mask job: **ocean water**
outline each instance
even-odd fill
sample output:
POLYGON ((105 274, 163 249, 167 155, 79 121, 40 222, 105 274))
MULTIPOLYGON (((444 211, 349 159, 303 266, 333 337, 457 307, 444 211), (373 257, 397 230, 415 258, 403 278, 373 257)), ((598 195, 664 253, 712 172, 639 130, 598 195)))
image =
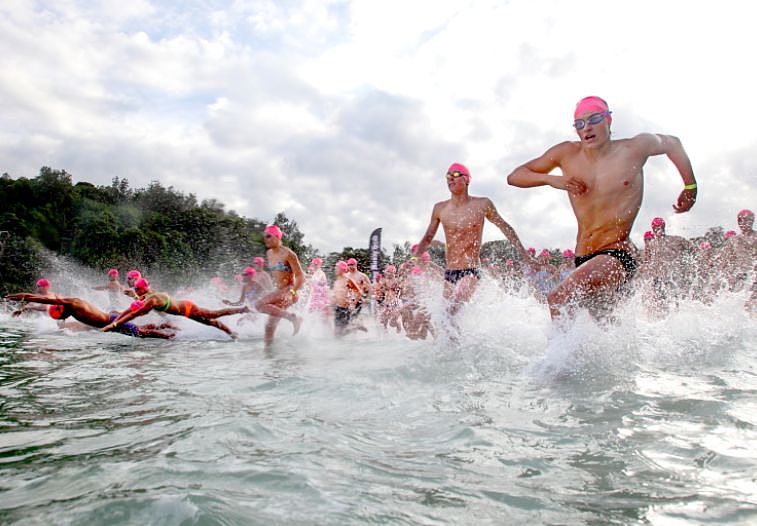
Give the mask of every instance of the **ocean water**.
MULTIPOLYGON (((713 303, 686 302, 664 319, 653 319, 633 300, 619 310, 613 322, 599 323, 580 315, 573 327, 560 331, 551 325, 545 306, 522 296, 504 296, 493 287, 483 287, 474 303, 459 314, 460 338, 416 342, 369 325, 369 332, 336 340, 318 320, 308 319, 297 337, 283 321, 274 346, 264 349, 261 320, 241 327, 236 343, 214 329, 180 320, 183 329, 174 341, 139 340, 115 334, 59 332, 48 318, 20 320, 0 315, 0 524, 150 524, 181 525, 248 524, 561 524, 756 524, 757 510, 757 321, 744 313, 742 296, 721 296, 713 303)), ((442 328, 441 310, 430 309, 442 328)))

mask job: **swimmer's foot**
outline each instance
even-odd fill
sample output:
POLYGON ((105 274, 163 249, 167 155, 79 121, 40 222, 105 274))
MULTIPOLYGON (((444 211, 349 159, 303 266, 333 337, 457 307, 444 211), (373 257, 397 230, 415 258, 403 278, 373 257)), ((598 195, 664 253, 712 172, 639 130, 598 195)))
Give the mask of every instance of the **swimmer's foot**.
POLYGON ((242 307, 239 313, 242 314, 246 314, 251 312, 250 307, 246 305, 242 307))
POLYGON ((230 336, 232 340, 236 341, 237 340, 239 336, 238 333, 232 331, 232 332, 229 333, 229 337, 230 336))
POLYGON ((292 320, 293 326, 293 335, 296 335, 299 331, 301 327, 302 321, 303 323, 303 318, 299 316, 295 316, 295 320, 292 320))

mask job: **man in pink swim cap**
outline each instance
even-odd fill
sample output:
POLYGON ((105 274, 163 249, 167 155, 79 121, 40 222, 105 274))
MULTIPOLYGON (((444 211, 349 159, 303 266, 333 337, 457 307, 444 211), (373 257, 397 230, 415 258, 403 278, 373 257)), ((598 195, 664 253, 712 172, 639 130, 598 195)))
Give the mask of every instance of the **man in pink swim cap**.
MULTIPOLYGON (((17 309, 12 312, 12 317, 17 317, 23 314, 31 312, 44 313, 48 313, 48 307, 41 304, 36 304, 33 302, 28 303, 24 303, 17 309)), ((55 295, 50 289, 50 282, 45 278, 39 278, 35 284, 35 295, 38 295, 48 297, 54 297, 55 295)))
POLYGON ((567 193, 578 224, 578 232, 575 253, 576 270, 549 294, 548 301, 551 316, 556 319, 562 313, 570 313, 576 305, 588 307, 597 315, 615 303, 616 292, 633 274, 636 268, 635 249, 628 238, 641 205, 643 193, 643 167, 649 157, 666 154, 680 172, 684 187, 673 207, 676 213, 687 212, 693 205, 697 196, 697 187, 690 161, 679 140, 673 136, 643 133, 629 139, 611 139, 610 129, 612 121, 611 111, 603 99, 592 96, 581 99, 576 105, 573 125, 578 137, 578 141, 565 141, 550 148, 542 155, 516 168, 507 178, 510 185, 524 188, 547 185, 567 193), (562 175, 551 174, 555 169, 561 169, 562 175))
POLYGON ((113 268, 108 271, 107 276, 108 278, 104 285, 96 286, 92 287, 92 290, 104 291, 108 292, 109 304, 108 310, 122 310, 121 300, 123 299, 124 286, 118 281, 119 274, 118 269, 113 268))
POLYGON ((433 240, 439 226, 443 228, 447 244, 444 295, 449 302, 448 313, 453 315, 471 298, 481 277, 481 266, 480 255, 484 222, 488 221, 495 225, 516 248, 525 260, 533 260, 521 242, 513 228, 501 217, 490 198, 472 196, 468 193, 471 177, 468 168, 459 163, 453 163, 447 170, 445 177, 450 196, 448 200, 439 202, 434 205, 430 222, 424 235, 417 247, 416 254, 423 254, 433 240))
POLYGON ((737 224, 741 233, 729 238, 723 247, 721 255, 721 270, 727 281, 729 290, 734 291, 740 291, 746 287, 750 271, 754 270, 757 259, 757 233, 753 230, 754 220, 754 213, 750 210, 744 209, 737 212, 737 224))

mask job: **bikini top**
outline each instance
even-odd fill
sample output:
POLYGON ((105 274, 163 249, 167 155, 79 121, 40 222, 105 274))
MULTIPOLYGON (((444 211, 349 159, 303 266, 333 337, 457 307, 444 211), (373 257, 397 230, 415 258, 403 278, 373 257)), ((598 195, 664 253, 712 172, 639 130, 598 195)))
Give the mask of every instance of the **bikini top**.
POLYGON ((275 264, 270 266, 269 268, 271 271, 292 272, 291 266, 285 261, 280 261, 275 264))
MULTIPOLYGON (((171 304, 171 297, 167 295, 166 294, 166 299, 165 304, 159 307, 155 307, 157 311, 158 310, 166 312, 170 308, 171 304)), ((157 297, 157 295, 156 294, 152 294, 147 297, 157 297)))

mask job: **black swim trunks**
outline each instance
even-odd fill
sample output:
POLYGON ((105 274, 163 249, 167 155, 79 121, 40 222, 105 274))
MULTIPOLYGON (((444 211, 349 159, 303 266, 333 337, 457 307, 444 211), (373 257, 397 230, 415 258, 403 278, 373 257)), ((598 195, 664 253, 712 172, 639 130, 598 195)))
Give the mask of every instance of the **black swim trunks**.
POLYGON ((475 268, 467 268, 465 269, 445 270, 444 276, 445 280, 453 284, 457 283, 461 279, 465 276, 472 275, 478 279, 481 277, 479 269, 475 268))
POLYGON ((334 316, 335 326, 338 328, 342 328, 346 327, 349 323, 352 317, 352 313, 350 309, 337 306, 334 306, 334 316))
POLYGON ((608 255, 617 259, 623 267, 626 273, 626 280, 630 279, 638 268, 638 265, 631 253, 625 250, 617 249, 604 249, 585 256, 575 256, 574 260, 576 268, 588 261, 599 255, 608 255))

